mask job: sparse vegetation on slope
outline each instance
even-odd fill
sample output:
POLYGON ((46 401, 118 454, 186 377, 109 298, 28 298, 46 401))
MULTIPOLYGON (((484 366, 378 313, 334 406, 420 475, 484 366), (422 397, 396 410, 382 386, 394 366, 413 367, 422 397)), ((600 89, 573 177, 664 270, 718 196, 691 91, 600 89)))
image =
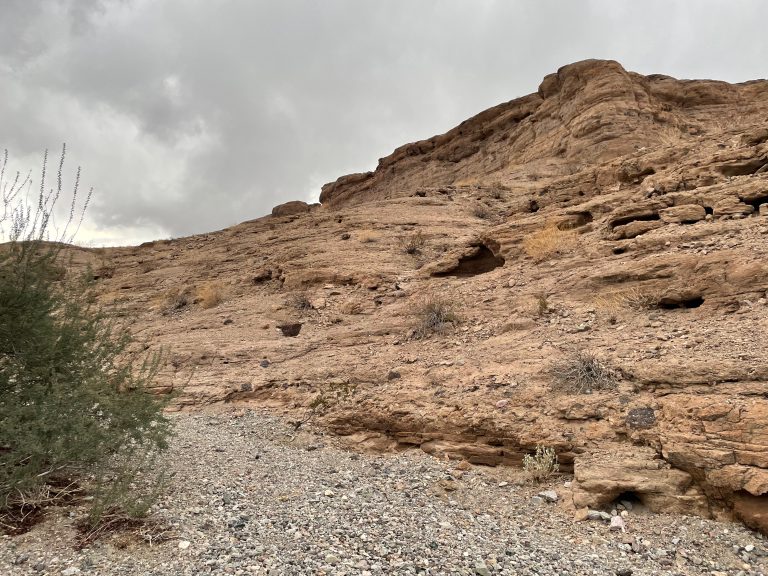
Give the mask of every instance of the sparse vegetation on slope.
MULTIPOLYGON (((8 241, 0 256, 0 528, 9 532, 26 526, 44 506, 88 493, 92 498, 88 526, 97 524, 108 515, 140 516, 149 509, 158 484, 151 482, 147 492, 137 486, 141 471, 165 446, 171 427, 162 412, 164 401, 145 392, 145 387, 154 378, 160 361, 157 355, 134 360, 131 336, 92 305, 86 278, 61 278, 62 241, 71 239, 65 229, 58 238, 48 238, 55 203, 62 193, 61 176, 64 160, 62 152, 57 189, 46 191, 44 161, 39 196, 33 209, 24 203, 30 180, 6 174, 7 154, 3 159, 0 183, 4 208, 0 228, 8 241)), ((76 211, 76 182, 68 224, 72 224, 76 211)))

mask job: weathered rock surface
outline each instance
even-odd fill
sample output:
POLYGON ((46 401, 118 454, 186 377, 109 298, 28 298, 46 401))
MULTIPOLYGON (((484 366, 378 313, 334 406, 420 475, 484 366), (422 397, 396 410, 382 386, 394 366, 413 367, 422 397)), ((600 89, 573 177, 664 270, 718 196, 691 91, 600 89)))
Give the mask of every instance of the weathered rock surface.
POLYGON ((112 303, 148 345, 170 350, 157 390, 178 389, 176 408, 186 410, 214 402, 246 403, 284 410, 298 420, 311 417, 360 448, 382 450, 418 447, 435 455, 489 465, 517 464, 539 444, 555 447, 563 471, 575 468, 576 500, 592 507, 629 491, 653 506, 719 517, 737 516, 766 532, 768 422, 768 220, 758 206, 768 203, 767 136, 768 82, 686 81, 627 72, 616 62, 588 61, 567 66, 545 78, 537 92, 482 112, 447 133, 399 148, 370 173, 345 176, 323 188, 320 208, 286 204, 273 215, 217 232, 137 247, 78 251, 78 258, 111 273, 97 275, 101 301, 112 303), (585 394, 568 393, 552 376, 552 366, 576 352, 593 353, 616 374, 615 386, 585 394), (420 339, 423 304, 438 301, 449 304, 460 319, 420 339), (204 286, 219 292, 221 303, 213 307, 169 301, 169 294, 192 293, 204 286), (284 337, 278 326, 301 325, 294 337, 284 337))

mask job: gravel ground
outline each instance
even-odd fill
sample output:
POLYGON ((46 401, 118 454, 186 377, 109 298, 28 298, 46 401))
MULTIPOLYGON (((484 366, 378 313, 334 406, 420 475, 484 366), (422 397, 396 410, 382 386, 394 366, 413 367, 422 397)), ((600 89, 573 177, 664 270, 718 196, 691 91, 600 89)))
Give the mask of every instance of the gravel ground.
POLYGON ((634 508, 626 518, 627 532, 612 532, 603 521, 575 522, 565 505, 540 502, 532 496, 548 487, 566 496, 568 478, 562 476, 545 486, 520 485, 518 470, 474 467, 466 471, 456 470, 456 463, 438 460, 417 451, 382 456, 350 453, 338 447, 336 440, 311 431, 294 436, 287 422, 264 412, 175 415, 178 433, 163 465, 174 473, 169 491, 156 508, 156 515, 168 528, 166 541, 147 543, 151 530, 142 537, 134 533, 115 533, 80 551, 75 550, 73 524, 81 510, 57 510, 26 535, 0 539, 0 575, 175 575, 220 574, 360 576, 394 574, 455 575, 545 575, 768 574, 768 549, 766 539, 736 524, 718 523, 697 518, 648 514, 634 508))

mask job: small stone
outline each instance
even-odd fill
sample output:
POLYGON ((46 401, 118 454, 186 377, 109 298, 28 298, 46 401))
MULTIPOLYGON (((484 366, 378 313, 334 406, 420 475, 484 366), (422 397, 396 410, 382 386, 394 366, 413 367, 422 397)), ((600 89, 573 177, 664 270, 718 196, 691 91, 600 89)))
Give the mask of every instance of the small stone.
POLYGON ((476 574, 479 576, 491 576, 490 570, 484 561, 476 561, 474 569, 476 574))
POLYGON ((392 380, 399 379, 401 376, 400 372, 399 372, 395 370, 390 370, 387 375, 387 380, 392 381, 392 380))
POLYGON ((615 571, 616 576, 632 576, 633 572, 634 571, 630 568, 620 568, 615 571))
POLYGON ((334 497, 335 495, 333 491, 331 490, 326 490, 325 489, 324 494, 326 497, 334 497))
POLYGON ((508 486, 509 483, 505 481, 503 481, 498 484, 498 487, 504 487, 508 486))
POLYGON ((70 567, 65 569, 61 572, 62 576, 72 576, 81 572, 80 568, 74 567, 70 567))
POLYGON ((341 236, 341 240, 347 240, 351 238, 351 235, 348 233, 343 233, 341 236))
POLYGON ((259 364, 263 368, 267 368, 270 364, 269 360, 265 359, 262 359, 259 364))
POLYGON ((325 555, 325 561, 329 564, 334 565, 338 564, 341 560, 335 554, 329 553, 325 555))
POLYGON ((744 546, 744 550, 749 553, 753 552, 755 548, 754 545, 750 544, 744 546))
POLYGON ((190 546, 191 542, 187 540, 180 540, 178 544, 178 548, 182 550, 188 549, 190 546))
POLYGON ((610 523, 610 531, 620 531, 625 532, 626 528, 623 518, 620 516, 612 516, 610 523))
POLYGON ((633 508, 633 503, 627 500, 622 500, 620 501, 621 504, 626 510, 631 511, 633 508))
POLYGON ((552 503, 557 502, 558 498, 558 494, 553 490, 547 490, 539 493, 538 492, 538 496, 542 498, 546 501, 552 503))

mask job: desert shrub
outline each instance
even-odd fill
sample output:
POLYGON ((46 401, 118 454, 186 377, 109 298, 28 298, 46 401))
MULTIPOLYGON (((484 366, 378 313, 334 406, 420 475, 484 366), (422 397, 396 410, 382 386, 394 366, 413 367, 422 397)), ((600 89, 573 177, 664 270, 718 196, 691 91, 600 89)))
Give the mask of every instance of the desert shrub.
POLYGON ((622 290, 615 291, 605 295, 596 298, 596 305, 602 310, 608 313, 617 313, 624 310, 635 311, 649 310, 658 308, 661 295, 658 291, 644 287, 633 286, 622 290))
POLYGON ((287 305, 292 308, 299 312, 306 312, 314 309, 309 296, 306 292, 298 292, 290 295, 287 299, 287 305))
POLYGON ((223 293, 221 287, 216 283, 210 282, 204 284, 196 289, 194 302, 204 309, 209 309, 215 307, 223 301, 223 293))
POLYGON ((550 477, 559 471, 559 466, 554 448, 542 446, 537 446, 536 450, 534 454, 526 454, 523 459, 523 467, 526 477, 533 482, 540 482, 550 477))
POLYGON ((426 243, 426 239, 420 229, 412 234, 400 238, 399 243, 401 250, 405 253, 411 255, 416 255, 421 253, 426 243))
POLYGON ((145 391, 159 369, 159 355, 137 357, 133 352, 131 336, 93 306, 93 299, 88 297, 90 276, 60 278, 56 272, 65 240, 70 242, 75 232, 68 232, 77 208, 78 169, 68 221, 52 240, 49 235, 55 203, 62 193, 63 151, 56 187, 47 192, 45 176, 47 153, 43 163, 39 195, 28 205, 30 179, 6 174, 7 153, 0 164, 0 188, 3 204, 0 214, 0 237, 7 242, 0 251, 0 527, 11 531, 47 504, 59 502, 83 490, 88 491, 92 502, 90 521, 94 524, 118 510, 126 514, 143 514, 152 502, 152 490, 142 493, 136 485, 141 473, 166 446, 171 426, 163 414, 164 401, 145 391))
POLYGON ((358 240, 362 243, 373 243, 378 242, 379 238, 375 233, 366 231, 358 234, 358 240))
POLYGON ((180 287, 173 287, 164 292, 162 296, 162 310, 163 314, 172 314, 180 312, 194 302, 193 289, 189 287, 178 288, 180 287))
POLYGON ((577 352, 569 355, 564 359, 554 364, 551 369, 551 374, 554 380, 553 387, 561 391, 575 393, 585 393, 597 390, 615 389, 617 382, 617 376, 614 371, 599 360, 594 354, 585 352, 577 352))
POLYGON ((538 261, 542 261, 557 255, 562 255, 571 251, 576 247, 577 241, 577 234, 572 230, 561 230, 555 226, 548 226, 527 236, 523 241, 523 248, 527 255, 538 261))
POLYGON ((460 319, 455 310, 455 306, 448 300, 440 297, 433 296, 429 296, 421 303, 416 312, 416 325, 414 329, 416 338, 425 338, 435 333, 441 332, 450 326, 458 324, 460 319))
POLYGON ((547 295, 544 293, 539 293, 534 296, 533 305, 533 311, 534 315, 539 316, 543 316, 550 312, 550 304, 547 295))
POLYGON ((486 205, 482 203, 478 203, 473 206, 472 211, 472 215, 477 218, 486 220, 492 218, 493 214, 492 210, 486 205))

